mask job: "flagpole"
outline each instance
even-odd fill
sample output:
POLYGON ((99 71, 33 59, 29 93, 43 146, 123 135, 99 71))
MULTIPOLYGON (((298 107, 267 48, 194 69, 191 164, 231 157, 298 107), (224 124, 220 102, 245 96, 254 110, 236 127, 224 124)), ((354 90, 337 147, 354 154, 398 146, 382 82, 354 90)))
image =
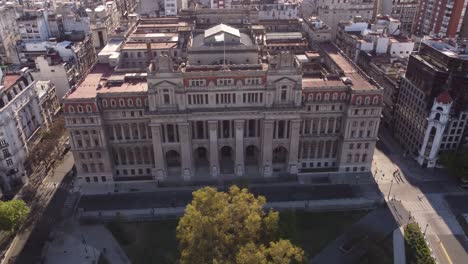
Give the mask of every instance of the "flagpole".
POLYGON ((223 62, 224 68, 223 66, 224 70, 226 68, 226 64, 225 49, 225 35, 223 32, 223 62))

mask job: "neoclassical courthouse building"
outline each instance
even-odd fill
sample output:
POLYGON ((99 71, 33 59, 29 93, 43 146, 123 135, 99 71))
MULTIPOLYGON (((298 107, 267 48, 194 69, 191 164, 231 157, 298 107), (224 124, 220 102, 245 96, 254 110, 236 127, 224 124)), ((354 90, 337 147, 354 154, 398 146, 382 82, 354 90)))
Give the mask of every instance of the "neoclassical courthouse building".
POLYGON ((191 181, 232 177, 276 177, 289 174, 324 172, 355 172, 370 171, 380 121, 383 91, 361 72, 332 44, 328 43, 304 53, 290 53, 288 36, 284 36, 284 41, 276 39, 277 51, 272 54, 263 49, 265 38, 261 25, 229 22, 201 27, 172 18, 141 21, 129 38, 137 34, 144 35, 153 40, 139 43, 124 41, 112 52, 105 48, 107 54, 112 60, 106 63, 100 53, 99 62, 85 79, 65 100, 64 110, 79 179, 83 184, 136 181, 191 181), (165 25, 176 30, 160 30, 165 25), (167 37, 157 41, 163 34, 167 37))

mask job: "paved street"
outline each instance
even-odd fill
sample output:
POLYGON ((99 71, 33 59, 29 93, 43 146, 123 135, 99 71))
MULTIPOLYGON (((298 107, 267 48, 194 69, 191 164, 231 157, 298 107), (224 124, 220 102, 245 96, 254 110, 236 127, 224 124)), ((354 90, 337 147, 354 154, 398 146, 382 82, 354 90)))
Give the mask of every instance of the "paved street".
MULTIPOLYGON (((105 195, 90 195, 82 197, 78 207, 86 211, 112 210, 123 209, 129 209, 171 207, 180 207, 184 206, 192 200, 192 189, 174 190, 165 190, 163 189, 156 192, 134 193, 128 193, 105 195), (114 202, 118 200, 118 203, 114 202)), ((287 201, 300 201, 309 200, 330 199, 353 198, 357 196, 356 193, 359 193, 359 186, 339 185, 333 185, 313 186, 309 185, 281 186, 258 186, 250 188, 250 191, 258 195, 264 195, 268 202, 287 201)))
POLYGON ((73 167, 74 163, 72 154, 70 152, 65 155, 63 159, 48 177, 46 178, 36 186, 37 190, 35 196, 26 199, 31 207, 31 213, 23 226, 11 244, 1 263, 35 263, 40 262, 43 245, 47 241, 50 232, 55 225, 60 222, 62 209, 72 182, 73 176, 68 173, 73 167))
POLYGON ((374 156, 373 173, 377 172, 375 176, 375 180, 383 194, 388 198, 396 200, 395 206, 389 206, 395 218, 400 224, 404 224, 411 220, 417 222, 424 231, 426 229, 427 238, 438 262, 443 264, 468 263, 468 241, 456 219, 456 215, 451 210, 445 198, 445 194, 465 194, 465 191, 459 188, 455 180, 440 170, 421 169, 412 159, 403 157, 401 148, 390 138, 383 135, 382 140, 384 144, 380 144, 374 156), (402 171, 393 178, 393 173, 398 170, 402 171))

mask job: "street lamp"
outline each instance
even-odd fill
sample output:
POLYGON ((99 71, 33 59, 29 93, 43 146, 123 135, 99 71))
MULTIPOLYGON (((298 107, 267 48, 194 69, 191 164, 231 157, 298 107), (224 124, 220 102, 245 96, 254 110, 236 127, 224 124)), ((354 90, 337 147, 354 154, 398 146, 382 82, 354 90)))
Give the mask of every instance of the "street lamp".
POLYGON ((424 230, 423 234, 425 237, 427 229, 429 227, 429 223, 427 223, 424 230))

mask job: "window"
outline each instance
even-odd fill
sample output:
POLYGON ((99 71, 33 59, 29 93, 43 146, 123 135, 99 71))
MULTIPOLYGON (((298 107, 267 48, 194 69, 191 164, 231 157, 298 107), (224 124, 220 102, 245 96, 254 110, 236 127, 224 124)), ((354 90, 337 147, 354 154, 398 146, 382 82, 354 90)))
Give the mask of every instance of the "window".
POLYGON ((378 96, 374 96, 373 100, 373 104, 375 105, 379 103, 379 97, 378 96))
POLYGON ((280 100, 283 102, 287 100, 287 86, 282 86, 281 89, 280 96, 280 100))
POLYGON ((13 163, 12 159, 7 159, 6 162, 7 166, 12 166, 13 164, 13 163))
POLYGON ((86 112, 90 113, 91 111, 92 113, 92 109, 90 105, 86 105, 86 112))
POLYGON ((83 107, 80 105, 79 104, 77 108, 79 113, 83 113, 83 107))
POLYGON ((365 97, 365 105, 369 105, 370 103, 370 97, 366 96, 368 97, 365 97))
POLYGON ((120 107, 124 107, 125 105, 125 103, 123 99, 119 99, 119 105, 120 107))
POLYGON ((142 102, 140 98, 137 98, 136 101, 136 105, 137 107, 141 107, 142 106, 142 102))
POLYGON ((133 100, 132 99, 128 99, 127 101, 127 105, 131 107, 132 105, 133 107, 133 100))
POLYGON ((108 107, 108 103, 106 99, 105 99, 103 100, 102 101, 102 106, 106 108, 108 107))
POLYGON ((117 100, 113 99, 111 101, 111 107, 116 107, 116 101, 117 100))
POLYGON ((169 90, 167 89, 163 89, 163 103, 166 104, 170 104, 170 97, 169 90))
POLYGON ((73 106, 69 106, 68 109, 68 110, 70 113, 74 113, 75 111, 74 107, 73 106))
POLYGON ((357 97, 356 102, 357 105, 361 105, 362 101, 362 98, 361 97, 357 97))

